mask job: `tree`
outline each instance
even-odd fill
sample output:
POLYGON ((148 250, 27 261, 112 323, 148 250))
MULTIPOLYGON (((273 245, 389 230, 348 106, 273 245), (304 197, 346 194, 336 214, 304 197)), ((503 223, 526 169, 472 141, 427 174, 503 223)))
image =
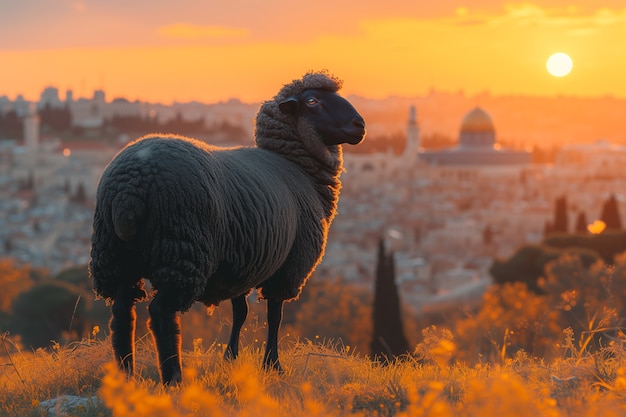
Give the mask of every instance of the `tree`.
POLYGON ((580 335, 581 340, 585 339, 585 342, 573 348, 579 352, 597 350, 607 346, 606 341, 617 340, 621 337, 624 320, 626 301, 625 283, 626 255, 617 255, 613 266, 607 268, 603 263, 599 263, 590 268, 586 268, 579 257, 571 256, 564 256, 548 265, 546 279, 543 286, 547 296, 547 301, 550 309, 558 314, 558 321, 555 326, 560 329, 570 329, 572 336, 580 335))
POLYGON ((562 196, 557 199, 555 203, 555 214, 552 232, 555 233, 568 233, 568 225, 567 204, 567 200, 566 196, 562 196))
POLYGON ((544 225, 544 239, 553 233, 553 226, 551 221, 547 220, 544 225))
POLYGON ((55 280, 49 280, 44 283, 36 285, 29 290, 22 293, 18 296, 13 305, 13 314, 10 332, 20 334, 25 345, 35 347, 44 347, 49 345, 51 340, 59 340, 70 327, 71 322, 73 332, 75 331, 78 337, 83 335, 85 328, 83 320, 85 303, 77 303, 80 292, 75 286, 55 280))
POLYGON ((8 138, 12 138, 14 139, 23 137, 23 126, 22 119, 20 118, 15 110, 12 110, 4 114, 0 111, 0 137, 8 138))
POLYGON ((401 314, 400 300, 395 282, 395 265, 393 252, 386 254, 384 239, 380 238, 378 252, 378 260, 376 270, 375 290, 373 306, 373 335, 370 347, 372 356, 390 359, 406 353, 409 349, 408 342, 405 335, 401 314))
MULTIPOLYGON (((89 331, 92 326, 95 325, 105 328, 111 316, 110 309, 103 300, 96 300, 93 294, 93 285, 89 275, 87 264, 70 267, 59 272, 53 279, 57 281, 69 284, 72 289, 76 290, 81 297, 80 301, 82 308, 82 315, 79 319, 85 330, 89 331)), ((148 314, 147 309, 138 309, 137 315, 138 319, 144 322, 148 319, 148 314)))
POLYGON ((88 265, 80 265, 67 268, 59 272, 54 278, 54 279, 68 283, 76 286, 82 289, 87 290, 91 290, 91 285, 88 273, 88 265))
POLYGON ((618 205, 617 201, 614 195, 611 195, 607 201, 603 205, 600 218, 606 225, 606 230, 622 230, 621 220, 619 212, 618 205))
MULTIPOLYGON (((543 290, 539 284, 539 279, 546 276, 545 267, 549 262, 557 259, 567 253, 572 253, 578 255, 581 259, 581 261, 587 268, 598 260, 599 256, 589 246, 585 247, 580 244, 575 244, 571 238, 572 236, 579 237, 576 235, 559 235, 569 239, 570 245, 564 245, 560 247, 552 246, 547 244, 543 245, 527 245, 522 247, 508 259, 504 260, 495 260, 489 271, 497 284, 502 284, 512 282, 521 282, 526 284, 528 289, 537 294, 544 294, 543 290)), ((557 242, 556 237, 549 240, 557 242)))
POLYGON ((578 233, 587 233, 587 227, 588 223, 587 222, 585 213, 581 211, 578 215, 577 218, 575 228, 575 232, 578 233))
MULTIPOLYGON (((92 285, 88 275, 87 265, 80 265, 63 270, 52 278, 43 279, 35 277, 32 270, 28 270, 31 277, 29 286, 18 291, 15 280, 7 281, 12 285, 5 290, 12 290, 12 302, 11 315, 7 327, 11 332, 20 334, 25 345, 35 347, 49 346, 51 340, 65 341, 71 338, 77 340, 88 335, 95 324, 105 329, 111 315, 108 307, 102 300, 96 301, 93 295, 92 285), (71 327, 71 334, 67 334, 71 327)), ((143 322, 147 317, 147 309, 142 309, 143 315, 143 322)), ((18 281, 24 284, 28 281, 23 278, 18 281)), ((5 296, 2 289, 0 285, 0 295, 5 296)))
POLYGON ((367 353, 372 332, 371 325, 371 293, 365 288, 353 286, 339 278, 332 279, 324 278, 323 279, 309 280, 299 300, 285 305, 285 317, 283 334, 288 334, 302 338, 312 340, 324 339, 328 341, 341 342, 362 353, 367 353))
POLYGON ((34 284, 30 271, 30 268, 26 266, 18 266, 12 259, 4 258, 0 260, 0 312, 10 313, 12 304, 19 294, 31 288, 34 284))
POLYGON ((61 108, 53 107, 48 103, 44 108, 39 110, 39 114, 41 126, 48 128, 56 132, 64 132, 70 129, 72 120, 70 110, 67 105, 61 108))
POLYGON ((546 297, 529 290, 523 283, 516 282, 490 286, 485 293, 481 304, 476 312, 457 321, 455 327, 457 344, 463 347, 456 352, 458 359, 469 362, 484 361, 485 356, 498 360, 502 360, 504 355, 513 358, 518 351, 523 350, 531 355, 543 356, 558 342, 562 335, 562 327, 555 327, 556 315, 555 310, 550 310, 546 301, 546 297))
POLYGON ((578 234, 562 235, 555 235, 543 240, 544 245, 554 248, 563 250, 567 249, 576 248, 583 250, 591 251, 598 255, 607 264, 614 264, 614 256, 626 251, 626 231, 606 231, 600 234, 590 234, 582 235, 578 234))

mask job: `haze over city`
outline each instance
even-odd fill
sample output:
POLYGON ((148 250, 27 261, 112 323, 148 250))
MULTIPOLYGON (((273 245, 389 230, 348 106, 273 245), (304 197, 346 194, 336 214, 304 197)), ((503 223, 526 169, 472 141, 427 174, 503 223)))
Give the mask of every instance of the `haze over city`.
POLYGON ((2 93, 12 97, 22 94, 31 101, 49 84, 74 91, 77 96, 89 96, 94 89, 105 89, 110 96, 156 102, 191 101, 214 102, 236 97, 248 103, 267 99, 286 81, 299 77, 304 71, 326 68, 346 81, 341 94, 377 98, 421 95, 433 89, 474 94, 486 91, 499 95, 580 96, 605 96, 626 97, 626 44, 617 40, 626 38, 626 8, 617 0, 599 2, 551 0, 524 2, 484 0, 469 4, 451 0, 424 2, 393 0, 382 2, 345 1, 341 2, 233 1, 228 2, 172 1, 60 1, 34 0, 26 2, 2 2, 0 11, 0 79, 5 80, 2 93), (570 55, 574 66, 567 76, 555 77, 546 71, 546 60, 557 51, 570 55))

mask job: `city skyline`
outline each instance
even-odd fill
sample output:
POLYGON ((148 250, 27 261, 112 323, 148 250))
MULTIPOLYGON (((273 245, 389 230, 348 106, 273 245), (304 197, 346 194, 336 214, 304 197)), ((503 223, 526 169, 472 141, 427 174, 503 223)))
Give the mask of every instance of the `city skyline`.
MULTIPOLYGON (((350 97, 367 121, 369 138, 391 138, 406 125, 409 109, 415 106, 419 125, 424 135, 443 136, 452 141, 457 138, 460 120, 472 109, 478 106, 487 111, 493 118, 500 142, 518 149, 530 147, 537 144, 542 148, 566 144, 602 141, 624 144, 626 140, 622 119, 623 110, 626 106, 626 100, 609 96, 584 98, 572 96, 546 97, 537 96, 477 94, 472 96, 461 92, 450 92, 435 90, 421 96, 405 97, 392 97, 376 100, 355 96, 350 97)), ((259 103, 246 103, 240 100, 233 100, 213 103, 205 102, 176 102, 168 104, 139 101, 130 101, 125 97, 116 97, 103 90, 95 90, 83 97, 70 93, 70 102, 66 102, 67 92, 54 87, 48 87, 40 92, 34 101, 21 101, 9 98, 0 89, 0 114, 15 110, 20 117, 36 102, 38 108, 67 106, 72 116, 72 124, 76 126, 100 124, 115 115, 157 116, 161 123, 172 120, 179 114, 188 121, 203 119, 207 127, 227 121, 231 125, 238 125, 251 136, 259 103), (94 118, 94 104, 102 113, 94 118)))
POLYGON ((589 0, 572 3, 556 0, 547 0, 521 4, 492 0, 475 2, 469 7, 457 1, 448 0, 431 4, 414 4, 405 0, 394 0, 380 4, 320 1, 313 4, 295 4, 282 1, 264 2, 245 0, 216 5, 191 0, 146 2, 67 1, 52 5, 42 0, 34 0, 28 4, 8 3, 0 5, 0 59, 0 78, 10 80, 3 93, 11 97, 21 94, 28 100, 35 100, 44 87, 55 84, 62 91, 72 89, 77 97, 89 96, 94 89, 105 89, 110 96, 152 102, 194 101, 217 102, 236 97, 247 103, 268 99, 276 88, 310 70, 325 68, 345 80, 343 95, 354 94, 369 98, 424 95, 432 88, 449 91, 463 90, 469 95, 487 91, 497 95, 584 96, 626 96, 626 85, 620 79, 626 68, 626 46, 613 40, 626 36, 626 9, 617 1, 605 1, 599 6, 589 0), (558 78, 548 74, 545 63, 554 52, 565 52, 574 60, 571 74, 558 78))

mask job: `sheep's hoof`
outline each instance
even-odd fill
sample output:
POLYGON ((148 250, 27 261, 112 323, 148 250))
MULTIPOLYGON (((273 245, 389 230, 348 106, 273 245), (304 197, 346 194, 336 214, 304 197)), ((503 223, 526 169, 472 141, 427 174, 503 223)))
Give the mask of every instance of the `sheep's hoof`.
POLYGON ((233 361, 237 358, 238 354, 232 350, 230 346, 225 349, 223 357, 225 361, 233 361))
POLYGON ((266 371, 274 371, 278 373, 279 375, 283 375, 285 372, 280 363, 277 359, 276 361, 265 361, 263 364, 263 369, 266 371))
POLYGON ((182 373, 181 369, 176 368, 172 369, 164 368, 160 371, 162 372, 161 379, 164 386, 174 387, 180 385, 182 382, 182 373))
POLYGON ((181 384, 182 382, 182 375, 179 373, 175 375, 173 375, 167 379, 163 379, 163 385, 167 387, 175 387, 181 384))
POLYGON ((131 380, 134 376, 134 366, 132 363, 132 359, 128 360, 129 359, 123 359, 119 364, 119 368, 125 375, 127 379, 127 380, 131 380))

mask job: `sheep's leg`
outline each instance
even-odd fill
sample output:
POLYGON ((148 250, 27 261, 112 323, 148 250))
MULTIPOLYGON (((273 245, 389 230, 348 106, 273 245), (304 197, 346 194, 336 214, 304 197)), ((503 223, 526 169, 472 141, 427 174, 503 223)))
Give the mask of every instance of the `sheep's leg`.
POLYGON ((136 321, 135 303, 136 290, 131 287, 119 287, 111 307, 112 317, 110 322, 111 338, 115 358, 121 368, 128 376, 132 376, 134 372, 134 341, 136 321))
POLYGON ((153 336, 157 351, 157 356, 162 383, 165 385, 176 385, 182 381, 181 346, 181 333, 180 320, 174 307, 172 302, 167 298, 167 291, 159 291, 151 302, 149 306, 150 319, 149 326, 153 336))
POLYGON ((264 369, 273 369, 282 374, 283 370, 278 359, 278 332, 281 324, 283 311, 283 300, 267 299, 268 336, 263 365, 264 369))
POLYGON ((228 360, 232 360, 238 357, 239 338, 241 329, 247 317, 248 311, 247 294, 243 294, 239 296, 231 299, 233 314, 233 322, 229 342, 224 354, 224 358, 228 360))

